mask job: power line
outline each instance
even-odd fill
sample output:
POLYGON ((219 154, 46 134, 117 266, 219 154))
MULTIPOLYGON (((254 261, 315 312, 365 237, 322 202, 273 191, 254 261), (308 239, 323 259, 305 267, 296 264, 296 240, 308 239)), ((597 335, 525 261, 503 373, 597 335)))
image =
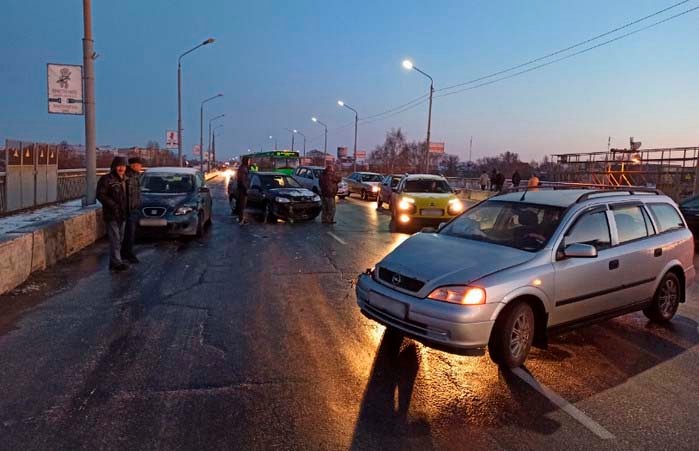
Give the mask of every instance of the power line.
POLYGON ((512 71, 535 63, 566 52, 597 40, 604 37, 612 34, 664 13, 670 10, 689 2, 691 0, 684 0, 648 15, 606 32, 567 47, 545 55, 491 74, 443 88, 438 89, 435 91, 443 91, 471 84, 507 73, 512 71))
POLYGON ((475 89, 489 85, 527 73, 562 61, 588 52, 641 32, 657 26, 695 11, 699 10, 698 6, 659 21, 600 43, 595 45, 547 62, 509 75, 472 86, 434 96, 438 98, 453 95, 466 91, 475 89))

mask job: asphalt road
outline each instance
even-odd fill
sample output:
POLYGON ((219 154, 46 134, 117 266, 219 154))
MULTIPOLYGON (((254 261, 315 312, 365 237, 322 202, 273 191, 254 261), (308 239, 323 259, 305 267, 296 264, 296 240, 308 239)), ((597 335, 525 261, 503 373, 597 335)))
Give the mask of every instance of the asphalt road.
POLYGON ((0 449, 330 449, 587 449, 697 449, 699 441, 699 290, 695 285, 671 326, 651 326, 641 314, 630 315, 553 338, 549 351, 534 350, 523 371, 500 371, 486 355, 471 357, 451 355, 385 333, 384 328, 364 318, 356 307, 352 280, 407 237, 389 233, 388 216, 374 211, 375 204, 352 199, 339 203, 336 226, 315 223, 238 225, 231 219, 221 179, 212 183, 215 200, 214 224, 203 239, 148 241, 137 246, 142 263, 121 275, 107 272, 107 243, 98 243, 53 268, 35 275, 17 290, 0 298, 0 449))

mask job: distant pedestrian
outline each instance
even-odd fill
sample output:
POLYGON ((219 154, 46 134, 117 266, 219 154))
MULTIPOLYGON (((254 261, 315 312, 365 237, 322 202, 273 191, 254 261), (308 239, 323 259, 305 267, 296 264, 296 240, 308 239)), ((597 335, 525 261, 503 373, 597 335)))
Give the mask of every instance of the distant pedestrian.
POLYGON ((128 208, 126 174, 127 160, 123 157, 117 156, 112 161, 109 173, 101 177, 98 183, 96 196, 102 205, 103 219, 106 225, 110 246, 110 261, 109 266, 110 270, 121 271, 128 269, 121 257, 121 250, 123 242, 128 208))
POLYGON ((125 173, 127 190, 128 214, 126 220, 124 240, 121 250, 121 255, 122 259, 134 264, 139 262, 134 250, 136 227, 139 215, 138 211, 141 205, 140 190, 140 184, 142 168, 142 160, 138 157, 131 157, 128 161, 128 166, 125 173))
POLYGON ((241 226, 247 224, 245 217, 245 212, 247 201, 248 191, 250 187, 250 162, 249 157, 243 157, 242 162, 237 172, 237 195, 236 208, 238 213, 239 219, 238 221, 241 226))
POLYGON ((490 178, 491 188, 490 186, 491 191, 497 191, 497 186, 496 181, 497 183, 496 177, 497 179, 497 173, 496 169, 492 169, 490 176, 490 178))
POLYGON ((322 223, 327 224, 333 224, 337 221, 334 220, 336 202, 335 198, 338 192, 338 184, 341 180, 340 176, 335 174, 335 169, 333 165, 327 163, 325 170, 321 173, 319 181, 321 194, 322 210, 322 223))
POLYGON ((538 191, 538 187, 540 186, 540 180, 537 175, 533 174, 532 175, 529 179, 527 185, 527 190, 530 191, 538 191))
POLYGON ((494 183, 496 192, 501 192, 503 189, 505 181, 505 178, 503 174, 499 171, 497 171, 496 174, 494 183))
POLYGON ((486 191, 488 188, 489 183, 490 185, 490 178, 488 175, 486 170, 483 170, 481 175, 479 179, 479 183, 482 191, 486 191))
POLYGON ((521 177, 517 170, 516 169, 511 178, 513 188, 517 188, 519 185, 521 181, 521 177))

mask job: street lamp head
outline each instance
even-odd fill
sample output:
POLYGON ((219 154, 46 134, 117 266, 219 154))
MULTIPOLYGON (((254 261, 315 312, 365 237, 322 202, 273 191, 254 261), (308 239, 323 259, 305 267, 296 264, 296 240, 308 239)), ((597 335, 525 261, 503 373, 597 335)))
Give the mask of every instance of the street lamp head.
POLYGON ((271 134, 269 137, 270 140, 274 138, 273 137, 271 134))
POLYGON ((409 60, 407 59, 402 62, 403 67, 408 70, 412 70, 414 67, 413 63, 409 60))
POLYGON ((339 106, 342 106, 340 107, 344 106, 344 102, 342 100, 338 100, 338 102, 337 102, 339 106))
POLYGON ((311 119, 313 122, 317 122, 318 121, 316 117, 312 117, 311 119))
POLYGON ((206 40, 201 44, 203 45, 207 45, 212 43, 216 41, 215 40, 214 38, 210 38, 206 40))
POLYGON ((295 133, 297 133, 299 132, 295 129, 294 128, 293 133, 297 134, 295 133))
POLYGON ((223 93, 219 93, 218 92, 217 97, 222 97, 225 95, 223 93))

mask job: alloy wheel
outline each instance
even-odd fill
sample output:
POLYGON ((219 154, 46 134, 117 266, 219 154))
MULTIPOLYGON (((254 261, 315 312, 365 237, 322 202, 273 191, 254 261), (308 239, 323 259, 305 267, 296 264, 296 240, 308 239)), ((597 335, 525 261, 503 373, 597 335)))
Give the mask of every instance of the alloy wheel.
POLYGON ((509 347, 512 358, 518 359, 526 350, 529 345, 529 342, 532 335, 533 327, 531 320, 524 312, 521 312, 515 320, 512 328, 509 347))

